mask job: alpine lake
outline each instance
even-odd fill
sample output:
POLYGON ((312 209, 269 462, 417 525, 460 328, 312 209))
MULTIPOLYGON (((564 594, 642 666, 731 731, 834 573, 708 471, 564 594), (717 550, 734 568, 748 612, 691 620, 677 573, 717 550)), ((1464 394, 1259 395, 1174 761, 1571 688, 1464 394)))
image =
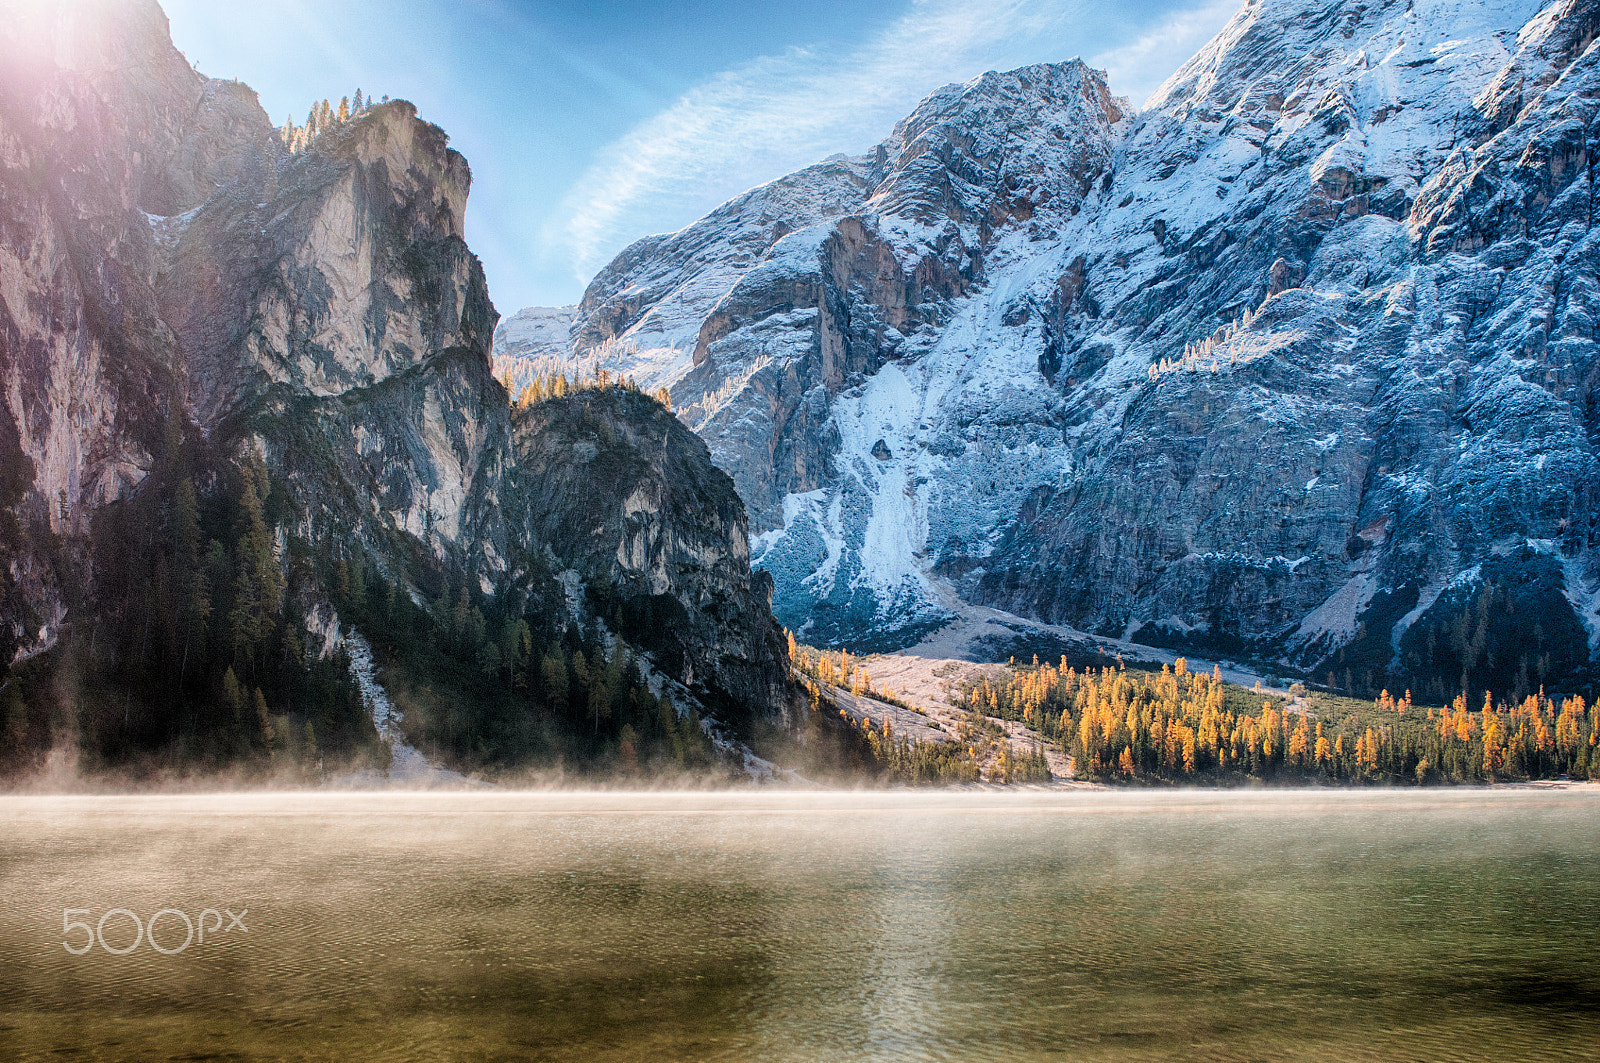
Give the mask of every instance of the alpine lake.
POLYGON ((1600 1057, 1600 787, 1425 790, 710 792, 313 792, 167 796, 16 796, 0 798, 0 1059, 13 1060, 1383 1060, 1594 1060, 1600 1057))

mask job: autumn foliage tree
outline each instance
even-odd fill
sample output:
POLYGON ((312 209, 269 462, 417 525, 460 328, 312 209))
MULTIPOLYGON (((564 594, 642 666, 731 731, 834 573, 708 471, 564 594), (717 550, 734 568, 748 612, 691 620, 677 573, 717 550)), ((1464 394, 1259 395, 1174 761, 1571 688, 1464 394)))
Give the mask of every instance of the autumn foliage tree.
POLYGON ((1470 710, 1463 695, 1443 709, 1417 710, 1408 691, 1397 698, 1384 690, 1359 717, 1324 721, 1272 698, 1260 698, 1254 710, 1240 703, 1249 693, 1222 681, 1219 672, 1191 673, 1183 659, 1154 673, 1114 667, 1076 671, 1063 658, 1059 666, 1038 663, 1011 669, 1003 682, 988 673, 966 687, 962 701, 970 710, 994 717, 1023 720, 1072 756, 1079 774, 1108 778, 1184 780, 1246 778, 1309 782, 1459 782, 1600 775, 1594 712, 1579 695, 1556 701, 1540 691, 1511 706, 1486 695, 1479 710, 1470 710))

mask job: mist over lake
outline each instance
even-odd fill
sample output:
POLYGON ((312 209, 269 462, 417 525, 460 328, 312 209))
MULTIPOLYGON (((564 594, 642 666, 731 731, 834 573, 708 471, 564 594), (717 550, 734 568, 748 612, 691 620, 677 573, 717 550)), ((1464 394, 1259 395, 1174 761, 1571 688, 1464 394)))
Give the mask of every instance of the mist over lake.
POLYGON ((1600 793, 1592 790, 739 793, 270 793, 173 797, 13 797, 0 800, 0 1051, 8 1059, 701 1060, 1590 1059, 1600 1026, 1600 793), (63 910, 92 927, 112 908, 125 910, 145 924, 158 909, 243 914, 244 929, 213 930, 205 941, 174 952, 185 936, 178 916, 163 915, 150 938, 123 956, 136 931, 128 914, 102 923, 91 949, 81 929, 63 935, 63 910))

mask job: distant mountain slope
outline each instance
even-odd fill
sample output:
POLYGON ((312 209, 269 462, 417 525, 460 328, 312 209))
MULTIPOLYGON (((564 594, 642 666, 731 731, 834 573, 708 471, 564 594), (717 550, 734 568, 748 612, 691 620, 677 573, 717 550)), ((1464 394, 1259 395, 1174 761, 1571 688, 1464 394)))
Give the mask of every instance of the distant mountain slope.
POLYGON ((571 375, 574 369, 570 331, 576 316, 576 307, 529 307, 500 322, 495 331, 492 350, 492 362, 496 378, 505 383, 514 398, 537 377, 559 371, 571 375))
POLYGON ((873 646, 906 644, 948 614, 948 595, 1106 634, 1281 660, 1352 692, 1412 683, 1436 696, 1465 684, 1524 690, 1583 671, 1600 640, 1600 528, 1592 172, 1598 111, 1597 5, 1569 0, 1403 0, 1358 4, 1255 0, 1134 114, 1081 62, 988 75, 934 94, 872 154, 827 162, 736 199, 682 232, 637 242, 595 278, 573 326, 574 353, 661 382, 737 484, 757 527, 756 562, 776 576, 778 616, 814 640, 873 646))

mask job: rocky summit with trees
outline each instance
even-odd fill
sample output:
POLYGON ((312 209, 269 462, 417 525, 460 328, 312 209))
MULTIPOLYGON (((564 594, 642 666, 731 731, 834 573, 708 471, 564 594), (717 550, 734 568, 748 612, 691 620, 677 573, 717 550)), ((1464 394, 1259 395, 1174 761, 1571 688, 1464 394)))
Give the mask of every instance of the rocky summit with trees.
POLYGON ((54 752, 88 770, 232 771, 311 778, 388 761, 342 644, 352 630, 370 642, 410 741, 459 771, 740 770, 750 744, 784 745, 807 724, 763 574, 751 572, 744 506, 699 441, 655 399, 605 379, 514 405, 492 373, 489 348, 497 316, 462 229, 471 171, 444 134, 403 101, 319 103, 303 125, 274 129, 247 86, 203 77, 174 48, 154 1, 24 13, 0 27, 0 135, 9 146, 0 182, 11 228, 0 252, 5 281, 0 318, 0 600, 0 758, 11 773, 35 770, 54 752))

